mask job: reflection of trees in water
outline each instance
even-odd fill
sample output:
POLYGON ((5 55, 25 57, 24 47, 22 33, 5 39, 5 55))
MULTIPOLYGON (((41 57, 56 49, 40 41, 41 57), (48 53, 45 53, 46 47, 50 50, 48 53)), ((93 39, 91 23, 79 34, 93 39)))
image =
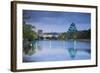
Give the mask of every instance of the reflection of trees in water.
POLYGON ((30 41, 24 40, 23 43, 23 50, 24 54, 31 55, 34 53, 35 53, 36 46, 35 45, 35 40, 34 43, 30 41))
POLYGON ((69 49, 68 47, 68 51, 71 58, 74 59, 76 55, 77 52, 76 43, 77 45, 76 40, 71 39, 70 42, 71 44, 69 49))
POLYGON ((77 51, 83 51, 89 53, 87 54, 91 54, 91 49, 77 49, 77 51))
POLYGON ((38 40, 29 41, 25 41, 24 39, 23 44, 23 50, 24 54, 29 55, 31 55, 42 49, 41 47, 42 46, 38 44, 38 40))
POLYGON ((68 50, 71 58, 73 59, 76 55, 77 51, 77 49, 69 48, 68 50))

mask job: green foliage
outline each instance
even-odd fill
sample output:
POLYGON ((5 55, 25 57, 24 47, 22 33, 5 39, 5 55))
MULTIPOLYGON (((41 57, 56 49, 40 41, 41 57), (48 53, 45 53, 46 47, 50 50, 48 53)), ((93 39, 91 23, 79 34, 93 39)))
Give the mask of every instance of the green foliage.
POLYGON ((31 54, 35 53, 35 49, 36 49, 35 43, 32 42, 35 41, 38 37, 36 32, 32 30, 35 29, 35 26, 34 26, 27 24, 24 23, 23 26, 23 49, 24 53, 28 55, 33 55, 31 54))
POLYGON ((74 23, 72 23, 69 28, 68 31, 69 32, 61 33, 58 38, 61 40, 72 39, 76 39, 77 37, 77 29, 74 23))
POLYGON ((24 24, 23 25, 23 37, 24 39, 28 39, 30 41, 37 39, 37 33, 31 29, 33 29, 36 27, 32 28, 34 27, 32 25, 24 24))
POLYGON ((78 31, 77 34, 77 38, 80 39, 90 39, 91 37, 91 30, 89 28, 88 30, 78 31))
POLYGON ((58 37, 58 39, 62 40, 66 40, 67 38, 67 33, 61 33, 58 37))

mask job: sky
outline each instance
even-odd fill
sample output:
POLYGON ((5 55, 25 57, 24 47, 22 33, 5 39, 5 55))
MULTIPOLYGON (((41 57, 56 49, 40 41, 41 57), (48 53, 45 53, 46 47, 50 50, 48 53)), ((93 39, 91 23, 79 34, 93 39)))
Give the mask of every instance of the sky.
POLYGON ((86 13, 72 12, 62 12, 58 11, 60 12, 52 11, 42 11, 28 10, 23 10, 23 18, 24 16, 23 21, 24 21, 28 24, 35 26, 37 30, 43 30, 43 32, 67 32, 69 27, 70 27, 71 23, 75 23, 76 25, 76 27, 78 31, 81 30, 88 30, 91 26, 91 15, 90 13, 86 13))

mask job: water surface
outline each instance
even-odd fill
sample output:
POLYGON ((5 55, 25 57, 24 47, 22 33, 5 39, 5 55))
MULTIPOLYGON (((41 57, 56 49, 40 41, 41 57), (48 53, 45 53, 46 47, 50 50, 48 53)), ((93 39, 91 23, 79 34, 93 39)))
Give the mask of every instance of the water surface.
POLYGON ((90 41, 80 41, 78 40, 73 42, 72 40, 67 41, 59 40, 39 40, 35 43, 36 47, 36 53, 35 53, 31 55, 25 55, 24 53, 23 58, 23 62, 34 62, 49 61, 56 61, 71 60, 84 60, 89 59, 91 58, 90 54, 91 55, 90 45, 90 41))

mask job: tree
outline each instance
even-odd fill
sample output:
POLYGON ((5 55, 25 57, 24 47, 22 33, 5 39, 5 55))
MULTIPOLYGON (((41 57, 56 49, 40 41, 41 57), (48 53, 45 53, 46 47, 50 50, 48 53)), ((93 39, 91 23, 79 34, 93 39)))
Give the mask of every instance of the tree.
POLYGON ((68 31, 68 38, 71 39, 76 39, 77 37, 77 29, 75 25, 75 23, 72 23, 69 28, 68 31))
POLYGON ((62 40, 66 40, 67 38, 67 33, 63 32, 65 33, 61 33, 58 37, 58 39, 62 40))
POLYGON ((34 26, 27 24, 23 24, 23 38, 29 40, 27 41, 32 41, 36 39, 37 39, 37 33, 31 29, 36 28, 34 26))
POLYGON ((32 30, 35 29, 35 26, 34 26, 27 24, 24 23, 23 26, 23 49, 24 53, 30 55, 34 53, 36 48, 35 44, 37 37, 37 33, 34 31, 32 30))

